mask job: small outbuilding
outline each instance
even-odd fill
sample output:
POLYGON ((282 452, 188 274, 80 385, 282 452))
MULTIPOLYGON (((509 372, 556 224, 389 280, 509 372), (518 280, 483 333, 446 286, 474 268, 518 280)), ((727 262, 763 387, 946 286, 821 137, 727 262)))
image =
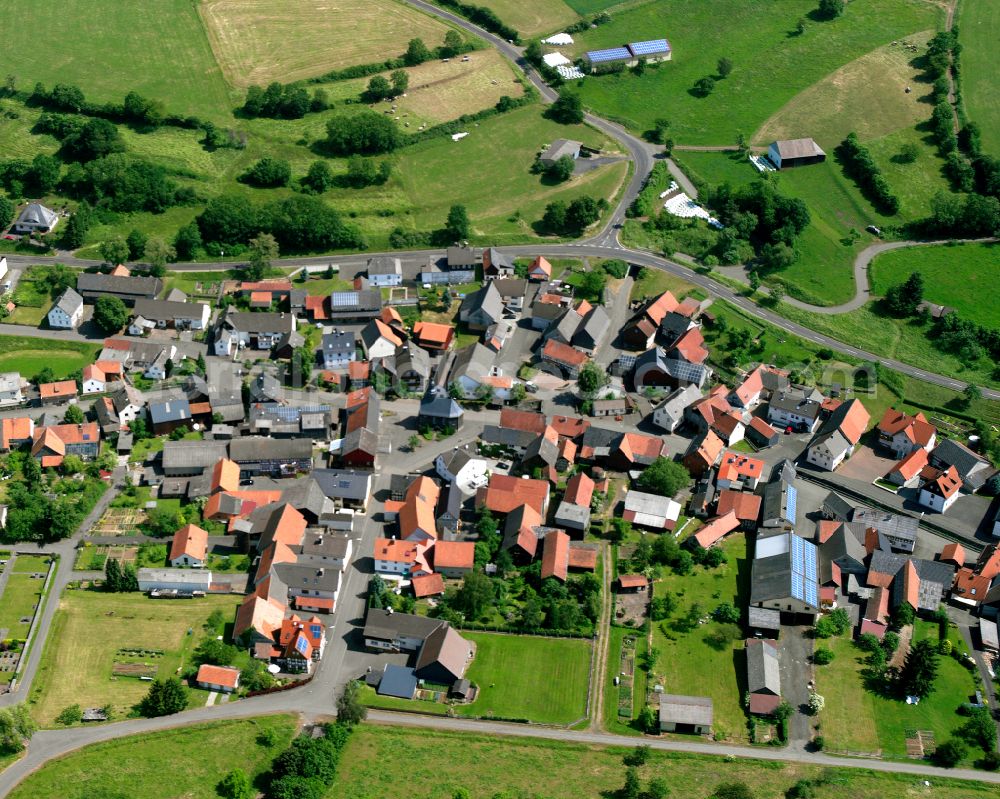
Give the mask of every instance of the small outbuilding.
POLYGON ((710 734, 713 721, 713 700, 709 697, 660 694, 659 723, 661 732, 687 733, 699 735, 710 734))
POLYGON ((553 166, 561 157, 569 155, 574 161, 578 158, 582 147, 582 143, 578 141, 563 139, 557 139, 542 153, 539 159, 542 165, 546 167, 553 166))
POLYGON ((792 140, 780 140, 771 144, 768 151, 768 158, 779 170, 825 162, 826 154, 811 137, 792 140))
POLYGON ((240 673, 238 669, 207 664, 202 664, 199 669, 196 678, 196 683, 198 687, 206 690, 232 694, 239 686, 240 673))

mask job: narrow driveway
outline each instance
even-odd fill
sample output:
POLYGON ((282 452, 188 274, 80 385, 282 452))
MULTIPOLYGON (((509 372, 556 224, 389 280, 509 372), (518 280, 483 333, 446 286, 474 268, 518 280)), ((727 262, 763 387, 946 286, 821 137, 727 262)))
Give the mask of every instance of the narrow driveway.
POLYGON ((794 707, 794 712, 788 721, 788 743, 790 750, 803 751, 812 738, 810 717, 808 713, 808 706, 810 690, 808 684, 813 679, 811 659, 813 651, 813 639, 808 637, 809 627, 798 625, 783 626, 779 647, 779 655, 782 698, 794 707))

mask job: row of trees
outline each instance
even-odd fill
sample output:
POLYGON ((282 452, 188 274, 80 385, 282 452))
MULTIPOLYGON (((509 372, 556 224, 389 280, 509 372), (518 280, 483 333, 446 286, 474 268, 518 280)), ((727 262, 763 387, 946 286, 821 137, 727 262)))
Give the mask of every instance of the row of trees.
POLYGON ((300 119, 310 112, 320 112, 329 108, 328 94, 322 89, 315 89, 311 95, 301 84, 292 84, 284 85, 279 82, 273 82, 265 88, 255 85, 249 86, 244 103, 240 110, 244 116, 252 118, 261 117, 284 119, 300 119))
POLYGON ((588 195, 584 195, 567 203, 561 200, 553 201, 547 205, 541 221, 545 230, 555 234, 576 235, 580 234, 587 228, 599 220, 601 215, 608 207, 608 202, 604 198, 596 199, 588 195))
POLYGON ((397 97, 405 93, 409 84, 409 75, 404 69, 392 71, 388 79, 381 75, 377 75, 371 78, 361 99, 365 102, 376 102, 397 97))
POLYGON ((335 116, 328 121, 326 126, 327 136, 317 145, 330 155, 341 156, 356 154, 371 155, 391 152, 399 147, 403 142, 403 135, 394 120, 385 115, 367 110, 356 114, 335 116))
POLYGON ((852 132, 848 135, 837 149, 837 154, 842 161, 846 172, 856 181, 862 190, 879 210, 886 215, 893 215, 898 212, 900 205, 899 199, 892 192, 891 188, 867 148, 861 145, 856 134, 852 132))
POLYGON ((96 103, 88 101, 80 87, 68 84, 56 84, 48 91, 42 83, 36 83, 32 91, 25 99, 28 105, 57 111, 96 117, 146 128, 154 128, 165 125, 194 129, 200 127, 202 123, 196 116, 183 117, 167 114, 161 102, 144 97, 133 91, 126 94, 121 104, 111 103, 96 103))

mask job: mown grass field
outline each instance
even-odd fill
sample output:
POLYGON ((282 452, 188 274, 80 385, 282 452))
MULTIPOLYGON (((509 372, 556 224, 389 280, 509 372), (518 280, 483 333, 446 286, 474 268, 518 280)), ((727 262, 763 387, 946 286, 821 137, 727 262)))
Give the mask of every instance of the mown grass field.
POLYGON ((713 734, 720 739, 745 742, 747 738, 746 717, 741 704, 745 689, 745 661, 743 639, 739 637, 720 646, 714 646, 707 640, 720 626, 715 622, 699 625, 689 632, 676 629, 673 622, 688 612, 693 605, 699 605, 703 616, 709 615, 720 603, 729 602, 738 607, 745 606, 749 591, 750 564, 746 556, 746 540, 743 534, 733 534, 720 545, 729 561, 714 570, 696 566, 692 574, 684 576, 667 573, 654 584, 655 597, 662 596, 669 592, 677 598, 677 609, 671 619, 653 623, 653 646, 660 652, 653 674, 662 680, 665 693, 706 695, 712 698, 714 706, 713 734))
POLYGON ((132 799, 163 799, 166 795, 188 799, 218 799, 217 785, 228 772, 237 768, 242 769, 253 779, 268 770, 274 757, 286 747, 294 735, 296 723, 292 716, 276 715, 249 720, 225 721, 184 727, 92 745, 49 763, 26 779, 9 795, 14 799, 25 799, 42 795, 74 799, 92 799, 96 797, 128 797, 132 799), (273 730, 276 742, 270 747, 262 740, 262 734, 273 730))
POLYGON ((870 266, 869 273, 873 295, 884 296, 889 287, 904 282, 912 272, 921 272, 925 282, 925 297, 930 301, 955 308, 962 317, 993 327, 1000 327, 1000 244, 981 243, 950 246, 933 246, 905 248, 884 253, 876 258, 870 266))
MULTIPOLYGON (((554 799, 576 799, 613 795, 624 783, 625 769, 621 758, 632 749, 589 746, 559 742, 365 725, 355 730, 340 762, 337 780, 327 794, 328 799, 345 796, 355 799, 409 798, 416 799, 441 799, 465 788, 473 799, 487 799, 501 792, 554 799)), ((825 783, 815 788, 815 799, 885 799, 889 797, 921 797, 925 799, 972 799, 995 796, 996 786, 935 777, 925 786, 922 778, 856 769, 827 769, 797 764, 681 754, 653 750, 638 774, 644 787, 652 777, 663 777, 671 787, 671 796, 708 797, 722 781, 741 781, 752 787, 754 799, 780 799, 798 779, 827 777, 825 783)))
POLYGON ((223 73, 232 85, 241 88, 254 84, 265 85, 272 81, 290 82, 353 65, 377 62, 404 54, 409 39, 421 37, 430 48, 440 44, 449 28, 443 23, 396 0, 205 0, 200 7, 212 47, 223 73))
POLYGON ((994 156, 1000 155, 1000 100, 996 77, 996 63, 997 43, 1000 39, 1000 5, 990 0, 965 0, 959 6, 958 21, 962 51, 960 56, 962 71, 961 85, 965 109, 969 117, 978 124, 982 133, 983 150, 994 156))
POLYGON ((125 715, 147 692, 148 684, 137 679, 112 677, 117 651, 122 648, 162 649, 166 654, 154 659, 158 677, 172 676, 182 665, 189 663, 190 654, 204 636, 202 626, 213 610, 221 610, 228 621, 235 612, 237 600, 228 596, 215 596, 174 602, 153 600, 139 594, 112 594, 83 591, 72 591, 63 595, 49 634, 30 700, 34 706, 33 714, 41 725, 50 726, 61 710, 75 702, 85 707, 111 705, 117 716, 125 715))
MULTIPOLYGON (((934 692, 917 705, 908 705, 904 702, 875 695, 864 690, 861 673, 865 655, 847 638, 837 638, 829 643, 836 656, 831 664, 816 669, 817 690, 826 700, 826 706, 820 717, 821 730, 828 748, 836 750, 849 750, 856 753, 880 751, 884 758, 906 758, 906 730, 932 730, 937 743, 947 740, 964 719, 956 713, 956 708, 975 692, 970 672, 949 656, 941 656, 934 692)), ((938 641, 937 625, 918 620, 914 634, 914 641, 928 638, 938 641)), ((973 754, 970 761, 981 755, 973 754)))
POLYGON ((575 4, 557 0, 533 0, 529 2, 522 0, 483 0, 478 4, 494 11, 503 22, 515 28, 524 38, 554 32, 578 19, 578 12, 571 6, 575 4))
MULTIPOLYGON (((735 143, 738 130, 749 136, 796 95, 848 63, 892 41, 936 27, 942 17, 940 8, 925 0, 855 0, 841 18, 827 22, 808 22, 804 35, 794 35, 795 24, 816 8, 813 0, 786 0, 777 6, 765 0, 709 0, 697 3, 668 0, 631 7, 614 15, 612 22, 576 36, 575 54, 594 48, 617 46, 629 41, 666 36, 673 47, 673 60, 638 77, 631 74, 584 79, 581 91, 585 104, 600 114, 617 118, 636 131, 647 131, 659 116, 672 120, 671 134, 677 143, 715 145, 735 143), (731 75, 719 81, 709 97, 698 97, 689 92, 699 78, 715 75, 718 58, 730 57, 735 67, 731 75)), ((883 89, 875 84, 863 109, 870 114, 879 114, 883 89)))
POLYGON ((120 101, 129 90, 162 101, 171 113, 196 115, 213 120, 231 119, 230 109, 235 98, 217 64, 195 2, 191 0, 68 0, 60 5, 58 13, 45 6, 20 4, 12 0, 1 0, 0 10, 11 23, 7 25, 0 60, 0 71, 16 76, 18 88, 29 91, 38 80, 50 87, 58 82, 78 85, 92 101, 120 101))
POLYGON ((477 654, 465 677, 479 685, 480 693, 474 704, 458 706, 461 715, 488 716, 516 719, 526 718, 541 723, 565 724, 577 721, 586 715, 592 643, 588 640, 547 638, 462 631, 463 636, 477 644, 477 654))
POLYGON ((6 630, 4 638, 25 640, 30 626, 30 621, 41 595, 45 579, 35 579, 30 574, 14 572, 8 578, 7 585, 0 600, 0 629, 6 630), (30 620, 24 623, 20 622, 22 618, 30 620))
POLYGON ((30 378, 46 367, 52 368, 57 380, 63 378, 92 362, 100 349, 99 345, 13 336, 2 336, 0 340, 0 371, 17 371, 26 379, 30 378))

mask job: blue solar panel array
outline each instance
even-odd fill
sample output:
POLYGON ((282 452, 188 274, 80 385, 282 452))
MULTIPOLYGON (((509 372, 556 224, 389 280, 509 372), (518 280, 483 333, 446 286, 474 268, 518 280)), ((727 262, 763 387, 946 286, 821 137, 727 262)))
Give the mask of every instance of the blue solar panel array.
POLYGON ((619 60, 631 60, 632 55, 626 47, 618 47, 587 52, 587 59, 592 63, 598 63, 609 62, 619 60))
POLYGON ((313 413, 324 413, 331 410, 331 406, 311 406, 301 407, 285 406, 272 403, 262 404, 262 408, 267 414, 275 417, 282 421, 286 421, 290 422, 299 420, 302 414, 313 413))
POLYGON ((670 52, 671 48, 666 39, 658 39, 648 41, 629 43, 627 48, 636 56, 644 56, 661 54, 670 52))
POLYGON ((819 607, 817 550, 813 544, 791 533, 791 593, 793 597, 814 607, 819 607))
POLYGON ((295 648, 302 654, 304 655, 309 647, 309 643, 304 636, 299 636, 299 638, 297 639, 295 648))
POLYGON ((345 292, 335 292, 330 295, 331 302, 331 306, 336 307, 345 307, 358 305, 359 301, 359 294, 355 291, 347 291, 345 292))
POLYGON ((786 491, 786 520, 791 523, 795 522, 797 510, 797 490, 792 484, 787 484, 786 491))

